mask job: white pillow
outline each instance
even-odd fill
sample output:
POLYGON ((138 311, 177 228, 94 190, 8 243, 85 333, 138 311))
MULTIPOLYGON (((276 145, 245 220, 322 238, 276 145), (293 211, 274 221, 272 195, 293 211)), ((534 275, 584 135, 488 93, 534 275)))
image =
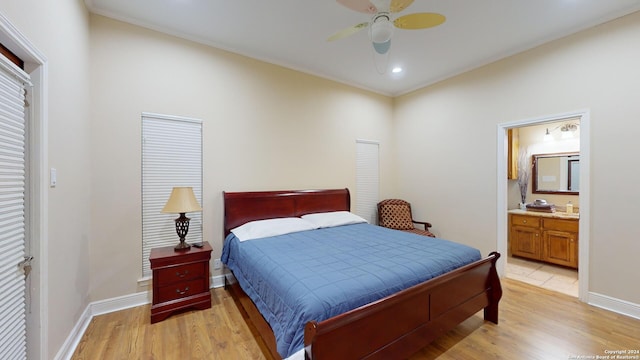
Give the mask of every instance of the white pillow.
POLYGON ((363 218, 348 211, 336 211, 334 212, 315 213, 311 214, 303 215, 302 218, 314 224, 319 228, 333 227, 338 226, 361 223, 367 223, 367 220, 363 219, 363 218))
POLYGON ((232 233, 241 241, 273 236, 302 231, 316 229, 319 227, 308 221, 295 217, 291 217, 287 218, 278 218, 254 221, 249 222, 242 225, 231 230, 232 233))

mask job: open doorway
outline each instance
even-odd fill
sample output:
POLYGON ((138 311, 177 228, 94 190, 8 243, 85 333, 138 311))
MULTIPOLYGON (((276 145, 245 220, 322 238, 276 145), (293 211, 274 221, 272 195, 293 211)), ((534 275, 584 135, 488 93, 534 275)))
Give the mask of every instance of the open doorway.
POLYGON ((551 122, 517 127, 509 129, 509 155, 516 160, 509 163, 507 190, 508 226, 507 241, 508 253, 506 259, 505 277, 575 297, 579 295, 578 271, 579 215, 579 195, 580 117, 551 122))
MULTIPOLYGON (((562 124, 572 121, 579 123, 579 132, 577 137, 580 159, 579 174, 580 186, 576 209, 579 213, 579 223, 577 231, 579 235, 579 246, 577 246, 578 284, 578 296, 582 301, 586 301, 588 290, 588 268, 589 230, 587 225, 589 221, 589 158, 589 114, 588 110, 579 111, 511 122, 498 125, 498 161, 497 165, 498 171, 497 207, 498 231, 497 249, 504 255, 506 260, 499 266, 500 276, 507 276, 510 256, 509 235, 510 216, 509 211, 519 209, 520 198, 518 185, 507 179, 509 145, 508 129, 526 129, 543 139, 548 126, 551 133, 557 129, 556 137, 561 138, 562 124)), ((556 203, 559 210, 566 211, 567 198, 563 195, 559 198, 552 194, 538 194, 529 190, 525 202, 530 203, 539 198, 545 199, 550 203, 556 203)), ((531 238, 547 236, 546 240, 551 242, 562 240, 560 232, 547 231, 542 227, 544 222, 529 224, 531 238)), ((526 245, 522 247, 523 252, 531 248, 533 252, 543 253, 544 249, 540 238, 539 249, 526 245)), ((544 277, 543 273, 539 273, 533 276, 544 277)), ((535 151, 542 148, 538 146, 530 150, 535 151)), ((540 266, 546 263, 540 261, 536 264, 540 266)), ((515 258, 511 257, 513 263, 515 258)))

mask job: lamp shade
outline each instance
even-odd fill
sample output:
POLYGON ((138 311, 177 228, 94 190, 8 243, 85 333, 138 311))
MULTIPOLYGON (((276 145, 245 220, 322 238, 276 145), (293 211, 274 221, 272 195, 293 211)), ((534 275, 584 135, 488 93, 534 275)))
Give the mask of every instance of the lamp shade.
POLYGON ((192 187, 174 187, 168 200, 166 204, 162 210, 162 213, 184 213, 188 212, 201 211, 202 209, 195 196, 192 187))

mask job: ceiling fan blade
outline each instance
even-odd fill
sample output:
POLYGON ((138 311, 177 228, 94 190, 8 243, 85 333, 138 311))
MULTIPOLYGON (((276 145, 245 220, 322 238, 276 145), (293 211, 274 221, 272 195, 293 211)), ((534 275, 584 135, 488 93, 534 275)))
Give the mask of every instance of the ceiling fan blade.
POLYGON ((370 14, 374 14, 378 11, 376 7, 368 0, 337 0, 337 2, 346 7, 352 10, 363 13, 370 14))
POLYGON ((376 8, 377 12, 389 12, 389 11, 391 0, 370 0, 371 4, 376 8))
POLYGON ((445 22, 446 17, 440 14, 434 13, 415 13, 403 16, 398 18, 394 21, 394 25, 398 28, 403 29, 421 29, 433 27, 437 26, 445 22))
POLYGON ((328 38, 327 41, 332 41, 336 40, 341 39, 354 34, 367 27, 369 24, 368 22, 364 22, 350 27, 342 30, 336 33, 328 38))
POLYGON ((405 9, 409 6, 415 1, 413 0, 392 0, 390 6, 390 12, 393 13, 399 12, 405 9))

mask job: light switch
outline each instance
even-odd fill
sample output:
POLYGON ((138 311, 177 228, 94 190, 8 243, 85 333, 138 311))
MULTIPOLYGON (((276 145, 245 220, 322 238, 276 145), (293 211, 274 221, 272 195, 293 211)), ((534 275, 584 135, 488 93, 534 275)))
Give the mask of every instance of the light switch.
POLYGON ((57 171, 55 168, 51 168, 50 171, 50 187, 55 187, 57 183, 57 171))

